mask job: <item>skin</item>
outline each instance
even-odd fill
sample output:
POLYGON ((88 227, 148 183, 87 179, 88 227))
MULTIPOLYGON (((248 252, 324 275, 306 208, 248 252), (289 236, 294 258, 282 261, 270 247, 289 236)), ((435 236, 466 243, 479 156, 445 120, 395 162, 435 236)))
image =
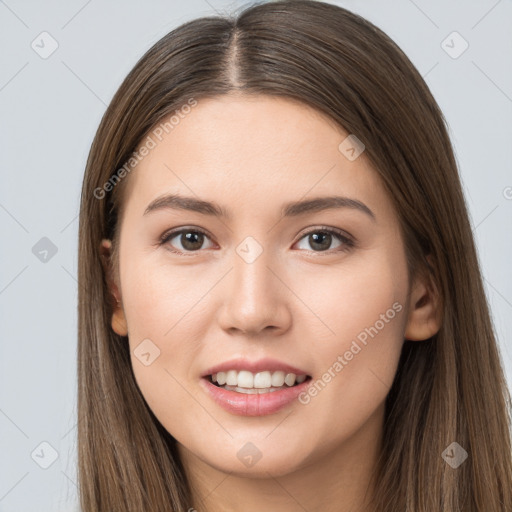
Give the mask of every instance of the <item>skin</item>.
MULTIPOLYGON (((371 493, 370 477, 381 446, 385 399, 393 381, 404 338, 421 341, 430 337, 439 329, 437 299, 420 277, 408 283, 405 253, 396 213, 379 177, 362 154, 352 162, 337 149, 348 133, 322 114, 294 100, 264 97, 227 96, 203 100, 150 151, 129 177, 126 207, 120 229, 119 282, 114 282, 108 264, 110 290, 119 303, 112 316, 112 330, 128 337, 136 381, 154 414, 175 439, 195 496, 191 506, 201 511, 362 511, 371 493), (239 356, 254 359, 271 356, 305 370, 314 380, 321 378, 364 329, 374 325, 396 302, 403 307, 307 405, 295 401, 277 413, 258 417, 243 417, 226 412, 199 387, 200 374, 210 366, 239 356), (195 212, 166 209, 142 215, 150 202, 165 193, 178 193, 217 202, 232 213, 231 221, 195 212), (359 200, 374 212, 375 219, 355 209, 345 208, 306 213, 298 217, 280 218, 283 203, 336 194, 359 200), (185 251, 184 237, 177 235, 159 247, 159 237, 172 228, 201 228, 209 234, 184 256, 172 253, 170 249, 185 251), (341 229, 357 241, 349 249, 334 235, 324 252, 305 234, 320 231, 322 226, 341 229), (257 241, 264 252, 250 265, 235 250, 249 235, 257 241), (161 354, 147 367, 132 352, 148 337, 161 354), (245 467, 236 454, 250 440, 262 456, 252 467, 245 467)), ((104 239, 99 250, 108 263, 110 241, 104 239)))

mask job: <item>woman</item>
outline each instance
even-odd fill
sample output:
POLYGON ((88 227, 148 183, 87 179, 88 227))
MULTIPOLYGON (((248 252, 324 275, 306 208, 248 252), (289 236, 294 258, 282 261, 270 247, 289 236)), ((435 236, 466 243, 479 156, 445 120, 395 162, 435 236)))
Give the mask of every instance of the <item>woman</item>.
POLYGON ((422 78, 402 51, 377 27, 345 9, 320 2, 296 0, 254 5, 234 18, 208 17, 188 22, 163 37, 139 61, 122 84, 103 117, 90 152, 82 190, 79 249, 79 473, 81 504, 84 511, 227 511, 231 510, 414 511, 471 511, 504 512, 512 509, 512 462, 509 415, 510 404, 454 156, 443 116, 422 78))

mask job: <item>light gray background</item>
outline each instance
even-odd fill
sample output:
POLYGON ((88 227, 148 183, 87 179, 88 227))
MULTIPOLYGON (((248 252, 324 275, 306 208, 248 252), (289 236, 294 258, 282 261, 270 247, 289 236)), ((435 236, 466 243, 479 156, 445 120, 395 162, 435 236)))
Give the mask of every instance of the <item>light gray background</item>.
MULTIPOLYGON (((105 107, 134 63, 157 40, 179 24, 194 18, 233 10, 247 3, 218 0, 157 1, 102 1, 98 0, 46 1, 0 0, 0 84, 1 152, 0 222, 2 229, 0 276, 1 338, 0 373, 0 512, 69 511, 76 508, 76 363, 77 233, 80 190, 87 153, 105 107), (56 51, 44 60, 31 46, 33 40, 43 52, 40 34, 45 30, 59 43, 56 51), (43 236, 51 240, 58 252, 35 257, 43 236), (41 442, 50 443, 59 456, 46 470, 39 466, 52 462, 52 450, 41 442)), ((480 255, 483 273, 509 381, 512 377, 512 51, 512 0, 453 1, 401 0, 392 3, 375 0, 332 1, 366 17, 390 35, 400 45, 426 79, 446 117, 456 151, 480 255), (459 53, 464 42, 449 34, 456 30, 470 46, 455 59, 446 52, 459 53)), ((51 41, 47 37, 43 48, 48 51, 51 41)))

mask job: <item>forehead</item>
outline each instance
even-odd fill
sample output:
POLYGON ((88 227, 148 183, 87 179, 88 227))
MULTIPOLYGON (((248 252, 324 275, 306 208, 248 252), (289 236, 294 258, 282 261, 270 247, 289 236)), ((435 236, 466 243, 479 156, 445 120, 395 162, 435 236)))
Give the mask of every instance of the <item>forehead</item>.
POLYGON ((194 107, 163 120, 150 134, 152 147, 136 166, 130 177, 130 184, 127 191, 127 208, 134 207, 142 213, 149 202, 163 193, 182 192, 221 203, 236 206, 280 204, 308 196, 325 195, 335 193, 354 196, 363 201, 375 203, 385 201, 384 191, 377 174, 371 167, 363 153, 352 162, 338 148, 349 134, 326 115, 296 100, 261 95, 257 96, 223 96, 199 100, 194 107))

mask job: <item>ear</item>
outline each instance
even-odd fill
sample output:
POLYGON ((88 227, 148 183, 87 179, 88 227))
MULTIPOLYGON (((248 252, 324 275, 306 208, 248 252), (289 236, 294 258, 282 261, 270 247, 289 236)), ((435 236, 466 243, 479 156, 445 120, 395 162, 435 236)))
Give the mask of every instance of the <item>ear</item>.
MULTIPOLYGON (((439 331, 442 322, 441 303, 438 291, 429 276, 427 276, 422 273, 414 279, 411 289, 408 306, 408 317, 404 336, 406 340, 420 341, 429 339, 439 331)), ((426 257, 430 261, 431 257, 426 257)))
POLYGON ((126 318, 122 307, 121 296, 118 286, 113 277, 111 257, 111 248, 112 250, 111 240, 103 239, 100 245, 100 254, 108 286, 111 296, 112 317, 111 322, 112 329, 120 336, 127 336, 128 332, 126 318))

